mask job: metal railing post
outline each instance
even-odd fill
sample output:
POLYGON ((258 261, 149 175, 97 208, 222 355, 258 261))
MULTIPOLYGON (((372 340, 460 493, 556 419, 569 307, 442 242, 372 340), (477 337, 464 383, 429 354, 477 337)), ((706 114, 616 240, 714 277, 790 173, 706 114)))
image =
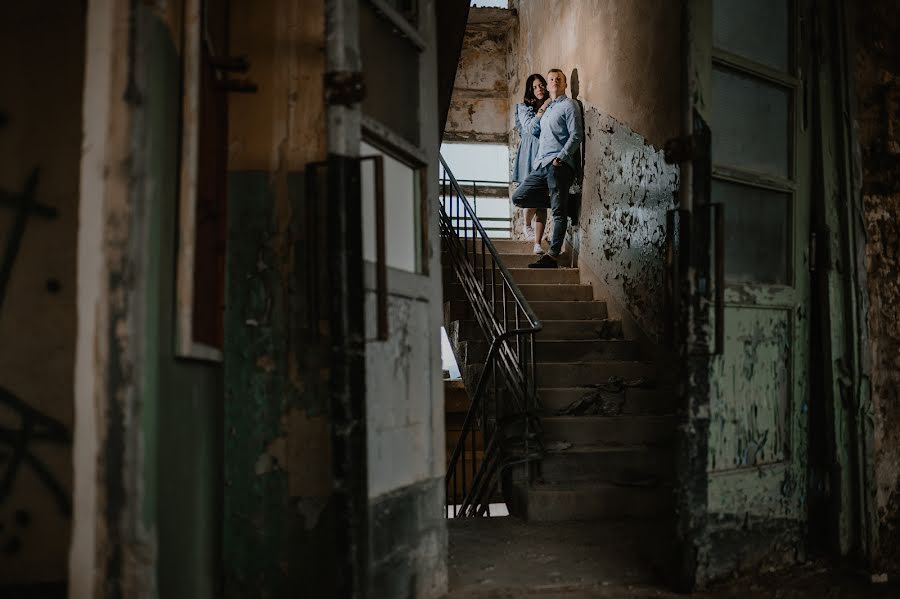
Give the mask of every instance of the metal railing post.
POLYGON ((502 261, 477 213, 478 182, 472 181, 474 206, 468 202, 459 184, 441 157, 442 192, 439 212, 441 233, 453 273, 464 291, 479 326, 490 346, 471 399, 462 428, 449 461, 445 481, 450 512, 455 518, 490 514, 490 500, 497 487, 497 477, 510 456, 503 455, 511 451, 501 439, 503 432, 498 423, 512 417, 524 419, 525 439, 525 461, 529 463, 539 454, 531 451, 530 421, 536 401, 536 380, 534 336, 543 327, 502 261), (490 293, 486 283, 488 259, 490 262, 490 293), (487 400, 493 403, 493 409, 486 405, 487 400), (501 311, 497 309, 498 300, 502 303, 501 311), (482 455, 479 459, 479 438, 482 455))

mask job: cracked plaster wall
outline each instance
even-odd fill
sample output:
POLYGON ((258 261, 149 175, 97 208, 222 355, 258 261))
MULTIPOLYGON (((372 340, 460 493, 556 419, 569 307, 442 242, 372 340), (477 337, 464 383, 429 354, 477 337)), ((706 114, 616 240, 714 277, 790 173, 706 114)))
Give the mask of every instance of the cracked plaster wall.
POLYGON ((875 413, 876 506, 880 529, 877 553, 881 568, 900 572, 900 240, 900 99, 900 48, 896 41, 900 35, 900 26, 896 18, 896 3, 889 0, 874 0, 855 7, 855 27, 856 47, 855 60, 860 146, 862 153, 862 191, 867 238, 865 260, 867 275, 869 303, 868 319, 871 392, 875 413))
MULTIPOLYGON (((566 73, 569 85, 568 95, 582 102, 585 119, 585 163, 579 227, 570 230, 570 239, 577 249, 583 277, 595 286, 595 293, 610 300, 611 314, 621 316, 653 341, 659 341, 664 329, 663 278, 666 210, 673 208, 678 181, 678 168, 664 163, 661 147, 666 140, 678 135, 681 80, 681 10, 679 4, 657 0, 642 2, 619 0, 596 0, 568 3, 538 0, 518 2, 518 27, 512 36, 509 66, 510 105, 521 101, 527 74, 559 67, 566 73), (555 24, 550 35, 546 23, 555 24)), ((514 211, 514 231, 522 230, 519 210, 514 211)), ((507 126, 512 131, 514 115, 509 111, 507 126)), ((511 155, 519 141, 512 134, 511 155)))
MULTIPOLYGON (((440 238, 437 215, 437 173, 429 166, 423 188, 422 249, 414 272, 388 266, 387 272, 387 339, 379 340, 375 263, 364 262, 366 428, 369 512, 369 595, 375 597, 442 597, 447 591, 447 531, 444 509, 445 467, 444 400, 440 350, 441 294, 440 238)), ((439 143, 437 120, 437 81, 434 69, 426 67, 435 56, 433 43, 423 52, 418 75, 419 121, 412 121, 430 164, 437 164, 439 143)), ((427 41, 435 36, 434 1, 424 0, 418 4, 421 12, 420 28, 427 41)))
MULTIPOLYGON (((370 503, 372 590, 373 596, 433 597, 443 595, 447 585, 446 555, 447 534, 443 511, 445 462, 443 401, 439 347, 436 343, 435 302, 423 301, 427 296, 411 297, 407 294, 392 293, 388 299, 389 339, 380 342, 376 337, 376 294, 370 286, 366 293, 366 373, 368 468, 368 482, 370 503)), ((390 279, 403 279, 403 273, 392 270, 390 279)))
POLYGON ((645 143, 644 139, 626 126, 595 108, 585 105, 585 135, 586 143, 584 191, 579 230, 574 236, 578 244, 579 262, 598 278, 600 287, 635 320, 642 331, 655 341, 661 341, 665 326, 664 288, 665 274, 664 270, 666 211, 674 207, 674 196, 678 183, 678 167, 665 164, 662 152, 645 143))
MULTIPOLYGON (((262 597, 295 595, 301 588, 312 596, 329 596, 338 564, 336 508, 333 489, 328 387, 330 382, 327 303, 312 331, 310 280, 317 289, 327 285, 320 272, 309 274, 312 267, 304 213, 313 200, 306 197, 306 164, 326 159, 327 132, 322 84, 325 65, 324 2, 291 1, 230 4, 230 53, 247 56, 251 65, 247 77, 259 86, 258 93, 229 95, 227 280, 225 323, 225 480, 222 548, 225 597, 262 597)), ((327 230, 323 218, 317 228, 327 230)))
POLYGON ((507 117, 510 107, 508 96, 507 61, 509 39, 508 32, 512 18, 508 10, 491 8, 471 7, 455 81, 443 140, 454 142, 482 142, 507 143, 507 117))

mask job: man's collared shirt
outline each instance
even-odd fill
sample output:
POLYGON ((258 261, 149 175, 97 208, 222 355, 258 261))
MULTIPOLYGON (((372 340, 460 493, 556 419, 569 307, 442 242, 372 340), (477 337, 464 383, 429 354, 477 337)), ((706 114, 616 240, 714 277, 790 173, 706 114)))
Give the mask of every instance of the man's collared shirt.
POLYGON ((564 94, 551 101, 541 119, 535 119, 532 123, 532 133, 539 138, 538 150, 532 166, 535 169, 545 166, 557 158, 569 164, 573 169, 577 170, 576 154, 583 137, 583 126, 581 113, 577 104, 564 94))

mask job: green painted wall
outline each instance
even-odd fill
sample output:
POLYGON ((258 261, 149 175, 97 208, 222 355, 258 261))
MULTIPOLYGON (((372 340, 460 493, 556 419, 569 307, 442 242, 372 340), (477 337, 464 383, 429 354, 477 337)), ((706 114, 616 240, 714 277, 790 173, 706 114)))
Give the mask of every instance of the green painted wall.
POLYGON ((136 206, 146 219, 145 262, 146 273, 145 402, 142 413, 145 439, 144 502, 144 522, 149 531, 155 526, 158 537, 157 585, 159 597, 194 599, 220 597, 220 537, 222 482, 222 366, 214 363, 174 358, 175 262, 178 198, 181 63, 170 31, 156 13, 140 3, 138 15, 141 62, 145 68, 136 74, 145 121, 136 125, 146 133, 140 137, 146 165, 146 183, 142 206, 136 206))
MULTIPOLYGON (((240 171, 229 173, 228 240, 225 330, 225 489, 223 548, 225 597, 243 598, 292 596, 302 590, 308 597, 332 597, 337 560, 334 553, 338 526, 330 489, 330 438, 326 428, 296 429, 327 414, 326 392, 329 372, 318 362, 328 354, 325 346, 315 347, 312 333, 302 330, 307 303, 304 267, 305 245, 294 237, 298 229, 276 223, 276 194, 270 173, 261 171, 240 171), (296 265, 289 260, 291 252, 298 257, 296 265)), ((290 173, 286 180, 287 200, 296 219, 299 213, 303 179, 290 173)))

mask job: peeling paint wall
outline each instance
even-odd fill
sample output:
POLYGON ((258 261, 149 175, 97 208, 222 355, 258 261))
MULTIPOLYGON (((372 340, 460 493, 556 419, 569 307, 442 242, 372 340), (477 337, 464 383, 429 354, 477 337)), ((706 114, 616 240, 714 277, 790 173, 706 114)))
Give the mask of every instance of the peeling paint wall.
POLYGON ((85 8, 80 1, 5 2, 0 5, 0 210, 0 261, 12 267, 0 275, 0 512, 0 596, 5 584, 59 583, 66 580, 72 508, 72 445, 76 319, 76 274, 75 263, 79 201, 78 194, 82 123, 81 115, 85 46, 85 8), (24 205, 22 194, 34 169, 38 169, 31 207, 24 205))
POLYGON ((323 303, 321 318, 310 331, 311 284, 325 286, 322 279, 310 278, 311 264, 328 262, 328 247, 311 247, 306 239, 305 209, 315 199, 307 196, 306 164, 325 159, 327 138, 323 89, 325 30, 324 3, 289 0, 281 2, 231 3, 231 54, 247 56, 251 66, 247 75, 260 89, 254 94, 232 94, 229 99, 229 117, 227 275, 225 326, 225 490, 223 527, 224 597, 287 596, 302 591, 311 596, 331 597, 338 558, 336 554, 337 527, 347 524, 337 521, 332 483, 329 380, 328 304, 323 303))
POLYGON ((106 228, 113 219, 122 196, 127 194, 129 171, 122 166, 129 154, 131 113, 123 92, 128 78, 128 60, 124 48, 128 47, 130 10, 122 4, 92 4, 87 15, 86 50, 83 121, 84 141, 81 158, 77 252, 77 313, 78 317, 75 368, 75 427, 73 439, 73 460, 74 478, 72 539, 69 560, 69 592, 72 597, 94 597, 102 584, 112 584, 107 578, 106 546, 113 538, 102 509, 107 493, 101 478, 105 471, 104 456, 101 452, 106 424, 106 407, 115 389, 109 376, 109 270, 106 228))
POLYGON ((900 569, 900 288, 900 142, 900 47, 896 41, 900 35, 896 3, 889 0, 875 0, 854 6, 856 91, 859 125, 859 141, 862 153, 862 189, 867 237, 865 258, 869 305, 868 317, 871 396, 874 407, 875 436, 876 502, 879 525, 877 555, 878 567, 897 573, 900 569))
MULTIPOLYGON (((444 506, 445 445, 444 428, 444 404, 440 341, 442 317, 442 288, 437 203, 438 126, 437 74, 432 66, 437 54, 435 11, 436 0, 419 1, 419 27, 427 46, 419 55, 418 86, 418 134, 424 160, 422 194, 423 219, 415 227, 422 236, 422 266, 416 273, 388 267, 387 279, 388 339, 378 340, 375 263, 365 262, 365 366, 367 461, 368 470, 370 583, 369 596, 427 599, 444 596, 447 589, 447 533, 444 506)), ((385 65, 374 59, 369 68, 376 69, 385 65)), ((364 62, 369 53, 364 45, 362 49, 364 62)), ((409 46, 405 47, 408 53, 418 52, 409 46)))
POLYGON ((140 287, 145 294, 143 346, 144 391, 146 395, 140 408, 144 437, 143 496, 145 525, 157 555, 147 557, 155 571, 155 590, 160 598, 209 598, 221 596, 220 537, 222 494, 222 367, 220 363, 180 359, 175 357, 176 265, 180 165, 178 148, 181 140, 182 74, 180 49, 183 1, 141 7, 137 15, 141 30, 142 63, 147 69, 138 78, 142 99, 142 128, 136 145, 145 148, 141 170, 146 174, 137 187, 142 195, 140 206, 146 232, 140 267, 145 279, 140 287))
MULTIPOLYGON (((372 597, 439 597, 447 590, 446 558, 447 536, 444 514, 444 475, 445 471, 442 385, 439 347, 435 342, 439 330, 434 318, 434 307, 440 302, 430 301, 424 292, 419 298, 396 292, 389 297, 389 337, 387 341, 376 341, 375 292, 367 291, 367 298, 366 371, 368 457, 372 560, 372 597)), ((404 278, 402 273, 392 271, 394 280, 404 278)))
POLYGON ((83 122, 78 228, 77 295, 78 320, 75 369, 74 512, 68 583, 70 596, 219 597, 221 466, 221 369, 217 364, 177 360, 174 355, 175 256, 177 223, 181 93, 181 2, 106 3, 93 1, 88 5, 83 122))
MULTIPOLYGON (((578 227, 570 232, 584 276, 634 332, 659 342, 664 329, 663 276, 666 210, 673 208, 678 181, 678 168, 665 164, 660 149, 665 141, 680 132, 681 46, 681 8, 679 3, 660 1, 593 0, 568 3, 536 0, 518 2, 518 28, 511 41, 510 103, 519 102, 527 74, 559 67, 566 74, 569 86, 567 94, 581 102, 585 116, 584 181, 578 227)), ((521 218, 516 210, 514 228, 520 230, 521 218)), ((507 127, 512 128, 514 116, 509 112, 507 127)))
POLYGON ((472 7, 469 12, 469 17, 453 90, 448 118, 443 137, 443 141, 506 143, 508 138, 508 116, 510 106, 507 71, 509 48, 509 32, 515 20, 511 11, 505 9, 472 7))
POLYGON ((579 265, 586 269, 596 288, 605 290, 611 300, 632 319, 651 340, 659 342, 664 334, 666 313, 664 304, 666 212, 674 207, 675 194, 678 184, 678 168, 665 163, 662 152, 647 144, 642 137, 610 116, 585 103, 585 140, 586 145, 582 204, 578 230, 573 237, 577 241, 579 265))

